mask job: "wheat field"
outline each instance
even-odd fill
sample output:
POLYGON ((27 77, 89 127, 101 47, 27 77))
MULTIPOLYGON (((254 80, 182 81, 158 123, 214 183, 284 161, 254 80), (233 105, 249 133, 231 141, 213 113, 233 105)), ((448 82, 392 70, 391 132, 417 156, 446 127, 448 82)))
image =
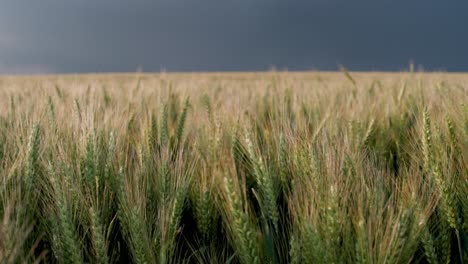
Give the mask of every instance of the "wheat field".
POLYGON ((428 73, 343 73, 314 72, 294 73, 280 72, 258 73, 57 75, 29 77, 5 76, 0 78, 0 263, 468 263, 468 74, 428 73))

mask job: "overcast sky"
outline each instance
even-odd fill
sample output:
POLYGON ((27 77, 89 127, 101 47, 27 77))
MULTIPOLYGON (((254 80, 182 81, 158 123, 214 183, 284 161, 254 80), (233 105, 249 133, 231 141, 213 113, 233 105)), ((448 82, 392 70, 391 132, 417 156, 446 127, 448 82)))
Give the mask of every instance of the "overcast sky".
POLYGON ((468 1, 449 0, 445 1, 419 0, 392 1, 388 0, 154 0, 29 0, 3 0, 0 9, 0 73, 132 72, 139 69, 145 71, 241 71, 278 69, 301 70, 336 70, 340 64, 351 70, 388 70, 395 71, 407 69, 410 59, 427 70, 468 71, 468 1))

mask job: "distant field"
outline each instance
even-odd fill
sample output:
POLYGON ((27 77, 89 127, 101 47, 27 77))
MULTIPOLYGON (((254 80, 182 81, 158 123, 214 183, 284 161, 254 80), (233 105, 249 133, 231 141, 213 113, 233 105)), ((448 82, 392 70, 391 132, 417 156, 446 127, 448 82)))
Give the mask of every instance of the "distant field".
POLYGON ((271 73, 124 74, 0 77, 0 263, 210 263, 468 263, 468 74, 428 73, 295 73, 269 72, 271 73))

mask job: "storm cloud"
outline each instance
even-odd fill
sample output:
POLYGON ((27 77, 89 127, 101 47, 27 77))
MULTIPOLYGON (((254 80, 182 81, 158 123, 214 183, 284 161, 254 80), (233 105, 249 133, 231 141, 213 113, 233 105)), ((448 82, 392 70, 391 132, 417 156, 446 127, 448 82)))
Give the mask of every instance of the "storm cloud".
POLYGON ((294 70, 336 70, 339 64, 353 70, 364 70, 395 71, 407 69, 411 60, 429 70, 468 71, 468 1, 435 1, 307 0, 242 0, 230 1, 208 0, 161 0, 157 1, 131 0, 57 0, 23 1, 8 0, 3 2, 0 11, 0 73, 45 73, 106 72, 159 71, 239 71, 268 70, 272 68, 294 70))

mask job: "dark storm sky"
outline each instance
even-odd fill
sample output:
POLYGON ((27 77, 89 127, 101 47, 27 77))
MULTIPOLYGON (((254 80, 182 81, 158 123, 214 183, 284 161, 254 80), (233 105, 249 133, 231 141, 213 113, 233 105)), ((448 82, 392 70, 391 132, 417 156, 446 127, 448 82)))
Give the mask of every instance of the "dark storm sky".
POLYGON ((38 1, 4 0, 0 9, 0 73, 56 73, 144 71, 232 71, 269 70, 274 66, 278 69, 301 70, 336 70, 338 65, 343 65, 351 70, 389 70, 394 71, 407 69, 410 59, 427 70, 468 71, 468 1, 408 0, 404 1, 368 0, 155 0, 44 0, 38 1))

